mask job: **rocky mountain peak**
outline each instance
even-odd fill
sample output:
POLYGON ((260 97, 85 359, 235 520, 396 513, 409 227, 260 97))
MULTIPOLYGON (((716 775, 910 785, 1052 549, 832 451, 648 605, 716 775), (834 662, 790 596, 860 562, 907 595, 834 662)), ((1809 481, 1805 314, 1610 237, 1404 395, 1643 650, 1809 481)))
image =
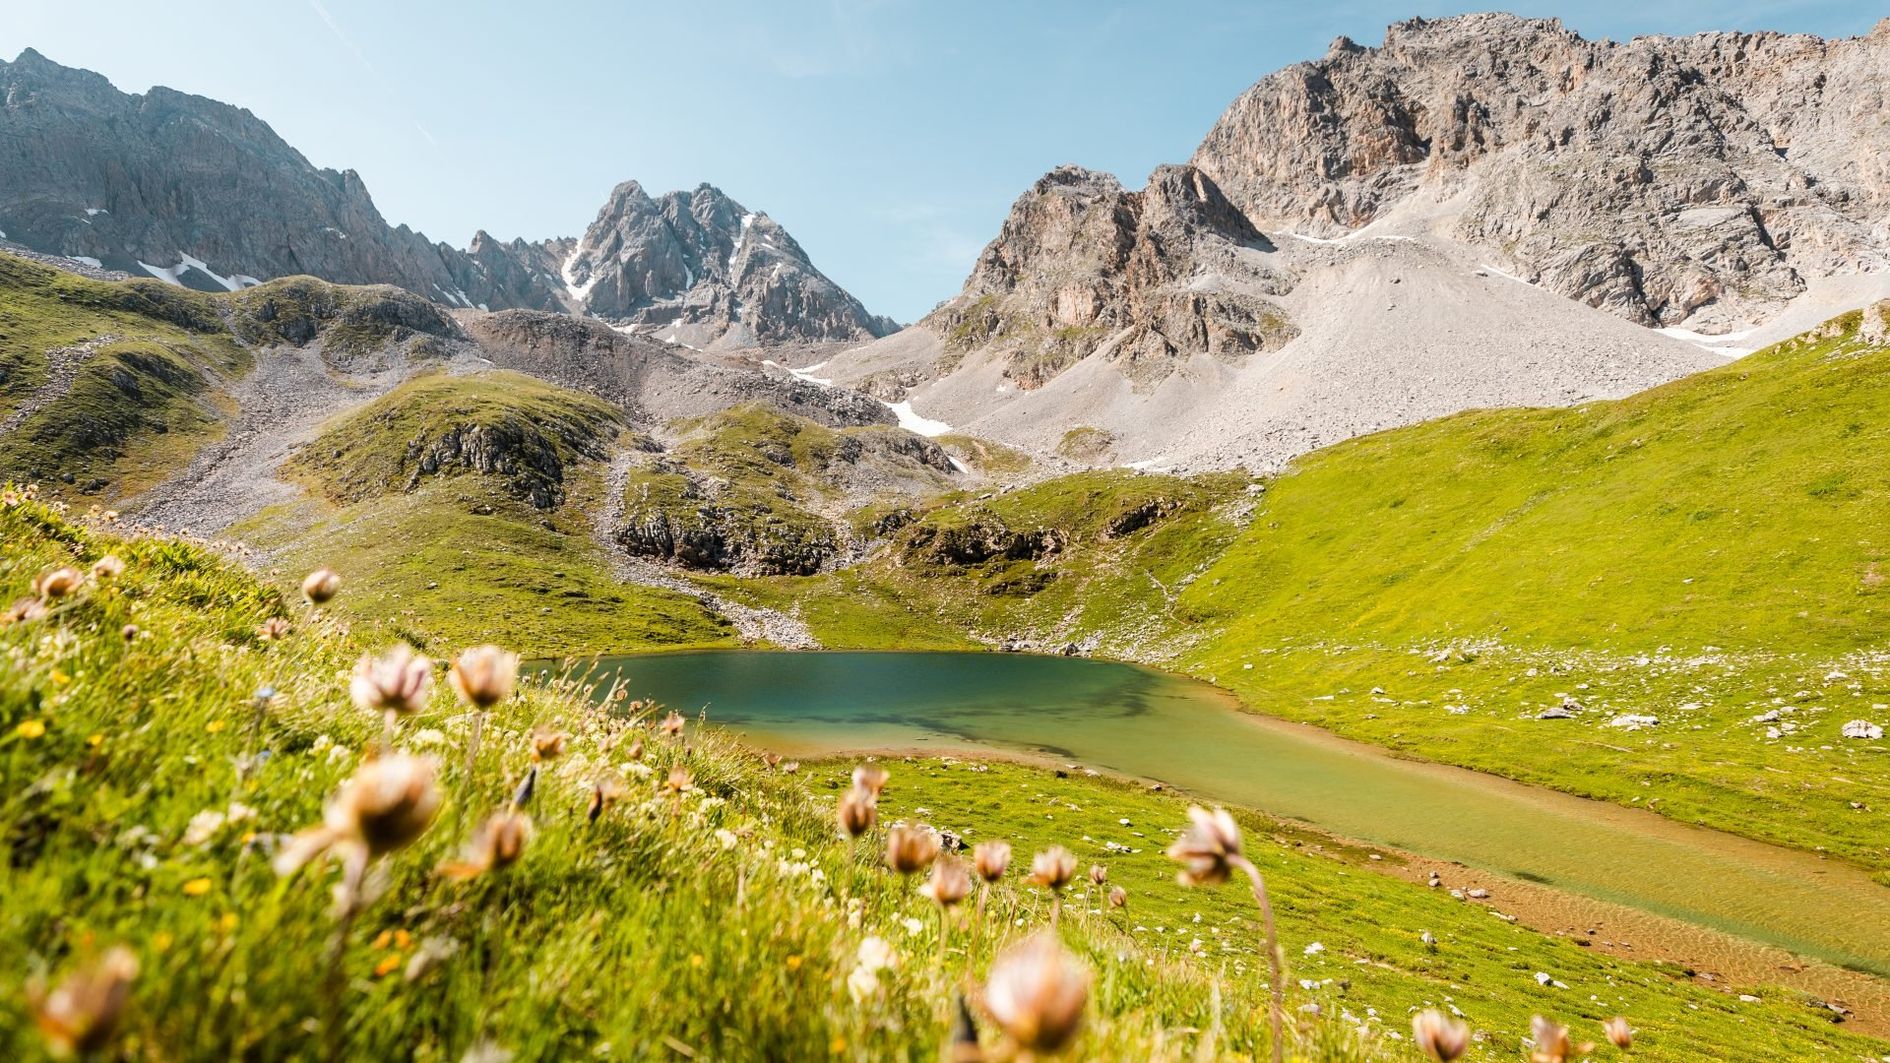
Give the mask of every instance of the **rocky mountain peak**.
POLYGON ((1586 40, 1557 20, 1478 14, 1393 24, 1379 47, 1342 47, 1264 78, 1236 100, 1201 144, 1193 159, 1261 227, 1332 238, 1376 222, 1405 220, 1431 233, 1485 249, 1527 280, 1644 324, 1733 323, 1766 316, 1822 275, 1884 268, 1887 240, 1881 221, 1890 202, 1882 70, 1890 66, 1890 33, 1846 40, 1768 33, 1639 38, 1625 43, 1586 40))
POLYGON ((997 238, 982 252, 962 293, 923 321, 960 357, 979 349, 1003 360, 1005 374, 1026 389, 1039 387, 1074 364, 1100 352, 1141 385, 1153 385, 1195 353, 1234 360, 1282 344, 1293 332, 1284 314, 1268 297, 1284 290, 1265 261, 1266 241, 1202 170, 1189 165, 1158 167, 1142 191, 1127 191, 1113 175, 1066 164, 1045 175, 1014 204, 997 238))
POLYGON ((635 180, 618 184, 586 231, 558 265, 566 307, 630 329, 640 329, 691 345, 743 346, 756 343, 871 339, 897 327, 873 315, 815 268, 803 248, 771 217, 749 210, 710 183, 652 199, 635 180))

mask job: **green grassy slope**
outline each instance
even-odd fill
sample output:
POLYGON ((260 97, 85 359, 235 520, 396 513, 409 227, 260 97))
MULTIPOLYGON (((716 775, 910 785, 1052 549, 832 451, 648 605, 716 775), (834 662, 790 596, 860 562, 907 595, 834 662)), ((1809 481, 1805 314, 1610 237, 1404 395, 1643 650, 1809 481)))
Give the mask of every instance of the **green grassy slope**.
MULTIPOLYGON (((56 980, 112 945, 128 946, 142 967, 113 1049, 133 1058, 401 1058, 449 1060, 498 1049, 517 1057, 937 1059, 947 1036, 954 992, 983 978, 995 949, 1045 924, 1045 899, 1012 872, 980 922, 967 911, 942 947, 930 903, 875 865, 876 837, 853 849, 834 838, 830 809, 845 766, 785 773, 693 724, 679 743, 639 731, 649 719, 605 714, 567 692, 531 689, 493 708, 469 761, 470 720, 442 684, 399 732, 400 745, 439 758, 444 810, 414 845, 382 859, 372 898, 337 939, 328 869, 279 879, 268 859, 285 834, 317 821, 322 802, 377 740, 380 723, 349 705, 344 674, 357 653, 384 644, 385 628, 347 616, 354 588, 319 616, 196 548, 156 539, 119 541, 31 502, 0 508, 0 599, 12 600, 44 569, 118 554, 127 564, 118 580, 91 581, 48 616, 0 628, 0 892, 0 1057, 43 1059, 26 1000, 29 980, 56 980), (464 883, 438 873, 479 818, 502 803, 527 768, 527 732, 541 724, 572 732, 565 756, 546 766, 529 807, 537 829, 516 866, 464 883), (847 982, 864 939, 888 939, 898 955, 875 991, 856 999, 847 982), (619 775, 628 791, 593 824, 583 814, 592 781, 619 775), (659 789, 672 765, 689 771, 693 788, 676 800, 659 789), (292 622, 286 640, 261 642, 255 626, 273 616, 292 622), (265 685, 276 692, 260 714, 252 694, 265 685)), ((1836 1029, 1782 991, 1750 1003, 1652 966, 1603 957, 1499 921, 1429 890, 1372 874, 1362 853, 1309 854, 1265 822, 1247 819, 1250 846, 1279 898, 1292 977, 1288 1001, 1306 1058, 1413 1058, 1401 1040, 1408 1005, 1453 1001, 1487 1037, 1475 1058, 1509 1058, 1529 1011, 1551 1008, 1592 1037, 1594 1018, 1620 1010, 1639 1026, 1644 1059, 1758 1059, 1877 1054, 1883 1046, 1836 1029), (1532 971, 1551 970, 1570 990, 1540 990, 1532 971), (1422 928, 1439 938, 1435 953, 1415 940, 1422 928)), ((1181 798, 1032 769, 933 762, 895 763, 884 811, 1018 843, 1020 865, 1034 846, 1061 841, 1087 860, 1119 836, 1140 851, 1109 856, 1112 878, 1131 889, 1130 908, 1112 917, 1089 911, 1086 885, 1066 908, 1060 935, 1096 973, 1084 1057, 1134 1060, 1213 1049, 1250 1057, 1263 1055, 1266 1024, 1251 910, 1234 891, 1182 891, 1157 852, 1182 816, 1181 798)))
POLYGON ((1251 528, 1181 600, 1213 637, 1179 661, 1238 690, 1252 705, 1414 753, 1544 783, 1803 848, 1826 848, 1875 867, 1890 867, 1890 760, 1884 743, 1840 738, 1842 724, 1857 717, 1890 724, 1890 677, 1884 674, 1888 611, 1880 574, 1890 528, 1890 349, 1862 340, 1856 313, 1811 335, 1640 396, 1568 410, 1480 412, 1350 442, 1309 457, 1272 486, 1251 528), (1575 720, 1537 720, 1539 712, 1570 698, 1584 709, 1575 720), (1642 731, 1614 723, 1628 714, 1660 719, 1642 731))
POLYGON ((1175 618, 1176 595, 1227 547, 1249 508, 1248 478, 1238 474, 1183 478, 1104 471, 1063 477, 1005 493, 943 495, 916 507, 911 522, 893 532, 886 549, 858 567, 817 577, 712 582, 720 591, 798 613, 824 643, 835 646, 878 648, 966 648, 1000 644, 1014 637, 1049 650, 1076 641, 1117 656, 1137 656, 1145 640, 1166 637, 1175 618))
POLYGON ((110 502, 150 486, 187 461, 196 448, 219 432, 227 403, 220 394, 223 385, 250 369, 252 356, 226 333, 212 297, 150 281, 101 283, 0 254, 0 422, 19 420, 0 437, 0 471, 23 480, 41 480, 46 491, 110 502), (97 348, 60 373, 51 352, 90 343, 97 348))
POLYGON ((732 640, 732 630, 691 596, 615 581, 591 533, 591 515, 601 503, 606 444, 623 430, 619 411, 593 398, 508 372, 469 376, 424 375, 339 418, 289 462, 284 473, 310 487, 310 500, 265 512, 237 531, 277 554, 290 571, 331 566, 349 580, 355 609, 390 622, 420 646, 503 639, 535 657, 653 647, 711 645, 732 640))

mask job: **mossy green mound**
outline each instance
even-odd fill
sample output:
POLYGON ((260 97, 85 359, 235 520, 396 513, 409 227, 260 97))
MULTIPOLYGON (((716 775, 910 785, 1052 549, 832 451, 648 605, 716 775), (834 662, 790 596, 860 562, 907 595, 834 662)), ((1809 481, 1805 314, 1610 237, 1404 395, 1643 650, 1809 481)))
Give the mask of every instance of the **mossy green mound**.
POLYGON ((624 426, 623 413, 601 400, 512 372, 491 372, 468 376, 424 375, 338 418, 284 467, 288 475, 303 478, 329 499, 345 503, 410 491, 429 478, 481 473, 503 480, 509 493, 545 510, 563 501, 566 479, 575 464, 607 458, 609 444, 624 426))

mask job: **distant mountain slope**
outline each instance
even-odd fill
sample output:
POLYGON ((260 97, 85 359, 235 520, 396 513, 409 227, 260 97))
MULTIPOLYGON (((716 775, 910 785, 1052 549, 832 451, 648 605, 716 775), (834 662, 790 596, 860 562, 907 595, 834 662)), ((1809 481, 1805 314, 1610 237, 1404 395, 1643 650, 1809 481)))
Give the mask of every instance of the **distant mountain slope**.
POLYGON ((1829 40, 1807 35, 1720 33, 1594 42, 1553 21, 1486 14, 1394 24, 1378 49, 1339 39, 1325 57, 1271 74, 1234 101, 1192 159, 1263 227, 1331 236, 1401 214, 1426 216, 1430 230, 1484 249, 1514 271, 1564 295, 1645 324, 1729 327, 1771 315, 1820 276, 1886 267, 1890 251, 1890 18, 1863 39, 1829 40))
POLYGON ((122 94, 99 74, 60 66, 28 48, 12 63, 0 62, 0 240, 206 291, 231 290, 276 277, 305 274, 344 284, 392 283, 436 302, 467 308, 515 308, 589 313, 624 324, 676 326, 665 336, 687 344, 724 346, 866 340, 895 330, 814 268, 802 248, 771 218, 747 210, 708 185, 651 201, 633 181, 619 186, 582 239, 500 242, 481 230, 464 251, 384 221, 356 172, 318 169, 250 111, 160 87, 141 94, 122 94))
POLYGON ((958 294, 904 333, 827 359, 820 373, 970 433, 1084 464, 1176 469, 1267 467, 1352 436, 1484 406, 1556 406, 1629 394, 1711 366, 1890 292, 1890 107, 1885 107, 1890 20, 1858 40, 1731 34, 1589 43, 1554 21, 1473 15, 1393 25, 1377 50, 1340 39, 1326 57, 1269 75, 1232 104, 1186 166, 1159 167, 1139 192, 1081 167, 1059 167, 1022 195, 958 294))

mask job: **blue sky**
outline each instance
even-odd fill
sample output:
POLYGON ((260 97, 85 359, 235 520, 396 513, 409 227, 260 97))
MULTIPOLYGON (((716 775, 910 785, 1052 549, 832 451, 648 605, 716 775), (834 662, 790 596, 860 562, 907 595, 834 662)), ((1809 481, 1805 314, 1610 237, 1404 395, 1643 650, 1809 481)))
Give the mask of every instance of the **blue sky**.
MULTIPOLYGON (((385 216, 460 246, 480 227, 506 239, 580 233, 615 182, 634 177, 654 191, 710 182, 789 227, 822 269, 875 310, 909 321, 952 294, 1016 196, 1045 171, 1066 161, 1115 172, 1133 188, 1159 163, 1184 161, 1224 106, 1271 69, 1321 54, 1340 33, 1375 45, 1389 21, 1475 9, 1410 0, 1301 2, 1030 0, 706 0, 657 4, 600 0, 215 0, 0 0, 0 54, 33 46, 57 62, 99 70, 126 92, 163 84, 250 108, 318 165, 359 170, 385 216)), ((1517 14, 1556 15, 1589 38, 1721 29, 1773 29, 1846 36, 1866 32, 1884 10, 1861 0, 1776 0, 1772 2, 1513 3, 1517 14)))

